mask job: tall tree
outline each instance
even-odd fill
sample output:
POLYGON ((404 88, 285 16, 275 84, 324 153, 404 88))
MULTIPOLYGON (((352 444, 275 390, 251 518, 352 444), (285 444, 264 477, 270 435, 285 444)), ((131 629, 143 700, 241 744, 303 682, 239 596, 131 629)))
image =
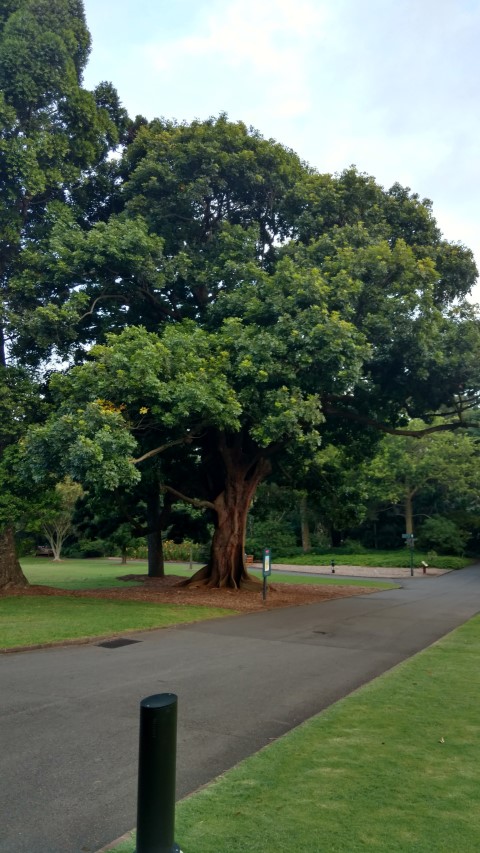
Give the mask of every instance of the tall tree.
POLYGON ((443 241, 428 204, 398 185, 385 192, 374 180, 351 169, 336 177, 321 175, 306 167, 293 152, 224 117, 185 125, 159 121, 140 127, 120 165, 120 178, 108 217, 90 227, 79 221, 57 221, 45 262, 55 266, 55 285, 68 289, 75 280, 71 303, 64 308, 78 313, 78 301, 87 306, 78 322, 79 339, 101 340, 109 330, 140 324, 155 335, 188 319, 209 332, 214 358, 223 358, 222 374, 241 411, 235 427, 210 423, 196 439, 193 463, 203 469, 200 495, 166 482, 164 487, 208 508, 216 519, 211 558, 203 578, 208 584, 237 586, 248 579, 244 562, 245 523, 249 505, 257 487, 279 462, 305 465, 320 440, 339 442, 374 432, 407 430, 410 418, 422 415, 430 423, 439 408, 446 408, 457 422, 478 401, 480 345, 477 314, 462 300, 475 280, 476 271, 470 251, 443 241))
MULTIPOLYGON (((397 505, 405 518, 405 530, 409 535, 414 533, 415 500, 430 488, 456 497, 459 507, 466 498, 479 498, 480 460, 478 439, 464 430, 455 433, 441 432, 429 434, 420 442, 409 436, 385 436, 379 446, 377 454, 364 468, 368 478, 370 498, 375 499, 379 506, 397 505)), ((426 425, 420 421, 411 423, 411 428, 421 430, 426 425)))
MULTIPOLYGON (((109 149, 117 143, 126 121, 113 89, 104 83, 93 93, 82 88, 82 75, 89 53, 90 41, 81 0, 11 0, 0 9, 0 388, 4 398, 12 392, 19 374, 16 363, 19 358, 25 367, 35 368, 65 342, 65 332, 79 308, 66 302, 72 290, 59 284, 45 268, 46 248, 57 223, 70 218, 75 186, 86 171, 106 158, 109 149)), ((8 524, 0 531, 0 586, 25 582, 15 558, 12 529, 8 524)), ((18 420, 3 407, 0 453, 18 433, 18 420)), ((20 382, 26 382, 29 374, 24 371, 20 382)))

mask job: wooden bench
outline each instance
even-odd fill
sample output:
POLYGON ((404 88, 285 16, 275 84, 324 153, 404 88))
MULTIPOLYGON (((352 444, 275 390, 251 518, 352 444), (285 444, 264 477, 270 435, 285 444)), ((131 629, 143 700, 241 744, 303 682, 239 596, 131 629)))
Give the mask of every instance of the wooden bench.
POLYGON ((35 556, 40 557, 52 557, 54 556, 53 551, 49 546, 36 546, 35 556))

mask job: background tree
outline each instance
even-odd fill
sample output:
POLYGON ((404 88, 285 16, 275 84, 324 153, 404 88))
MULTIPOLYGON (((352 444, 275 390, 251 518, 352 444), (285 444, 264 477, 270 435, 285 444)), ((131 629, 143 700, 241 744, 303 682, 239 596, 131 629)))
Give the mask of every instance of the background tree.
POLYGON ((53 561, 60 561, 62 549, 65 541, 73 529, 73 522, 75 507, 78 501, 83 496, 83 490, 80 484, 74 482, 68 477, 56 484, 53 494, 49 503, 45 508, 40 519, 41 529, 46 538, 53 553, 53 561))
MULTIPOLYGON (((82 88, 82 74, 88 57, 90 42, 81 0, 12 0, 2 8, 0 16, 0 391, 3 398, 23 398, 25 383, 34 378, 31 371, 58 348, 73 340, 72 319, 78 317, 78 308, 71 299, 71 288, 60 286, 45 268, 46 249, 56 224, 71 217, 74 189, 86 170, 105 159, 110 148, 118 142, 125 119, 113 89, 103 84, 94 94, 82 88), (23 364, 23 372, 18 369, 18 359, 23 364)), ((7 523, 0 533, 0 585, 26 583, 15 556, 12 526, 7 523)), ((2 412, 0 454, 18 435, 19 424, 14 403, 11 415, 5 406, 2 412)), ((23 409, 21 424, 25 423, 27 412, 23 409)))
MULTIPOLYGON (((480 499, 480 456, 477 438, 463 430, 454 433, 440 432, 428 435, 420 441, 408 436, 385 436, 379 446, 377 454, 365 468, 370 499, 376 500, 380 506, 397 505, 405 518, 405 531, 409 534, 414 533, 414 503, 418 496, 432 489, 454 498, 459 506, 467 500, 478 503, 480 499)), ((417 421, 411 424, 412 429, 420 430, 425 426, 423 422, 417 421)))

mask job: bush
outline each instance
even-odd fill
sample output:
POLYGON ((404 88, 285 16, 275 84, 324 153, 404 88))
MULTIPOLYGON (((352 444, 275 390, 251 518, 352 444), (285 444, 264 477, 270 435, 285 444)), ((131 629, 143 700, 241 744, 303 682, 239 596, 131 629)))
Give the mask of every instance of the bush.
POLYGON ((191 557, 194 562, 198 562, 202 561, 205 549, 205 545, 199 545, 187 539, 180 543, 170 540, 163 541, 164 558, 166 561, 181 562, 188 562, 191 557))
POLYGON ((419 548, 432 549, 448 554, 460 555, 464 553, 469 536, 454 522, 446 518, 439 516, 432 516, 423 523, 417 538, 419 548))
POLYGON ((103 557, 108 555, 108 548, 107 544, 104 540, 99 539, 95 540, 80 540, 65 548, 64 553, 65 556, 73 559, 94 558, 103 557))
POLYGON ((255 521, 253 531, 247 538, 246 543, 246 550, 248 554, 253 554, 256 559, 261 559, 263 554, 263 549, 269 546, 274 557, 290 556, 294 554, 302 554, 302 549, 297 544, 296 536, 292 528, 288 525, 280 526, 277 520, 267 520, 263 521, 255 521))
POLYGON ((366 547, 356 540, 346 539, 342 545, 338 548, 334 549, 336 552, 348 555, 349 554, 365 554, 368 552, 366 547))
POLYGON ((436 556, 429 565, 436 568, 442 569, 457 570, 465 567, 469 561, 465 558, 461 556, 436 556))

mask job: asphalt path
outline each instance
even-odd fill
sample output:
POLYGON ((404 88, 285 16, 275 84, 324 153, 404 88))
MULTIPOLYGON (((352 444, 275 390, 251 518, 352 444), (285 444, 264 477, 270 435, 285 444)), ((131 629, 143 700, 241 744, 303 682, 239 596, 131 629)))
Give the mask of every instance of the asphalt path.
POLYGON ((136 824, 136 801, 139 700, 157 692, 173 692, 179 695, 178 796, 184 796, 311 716, 434 641, 480 611, 480 564, 442 577, 406 580, 401 588, 358 597, 235 617, 128 636, 139 641, 113 650, 92 644, 0 656, 0 853, 92 853, 136 824))

